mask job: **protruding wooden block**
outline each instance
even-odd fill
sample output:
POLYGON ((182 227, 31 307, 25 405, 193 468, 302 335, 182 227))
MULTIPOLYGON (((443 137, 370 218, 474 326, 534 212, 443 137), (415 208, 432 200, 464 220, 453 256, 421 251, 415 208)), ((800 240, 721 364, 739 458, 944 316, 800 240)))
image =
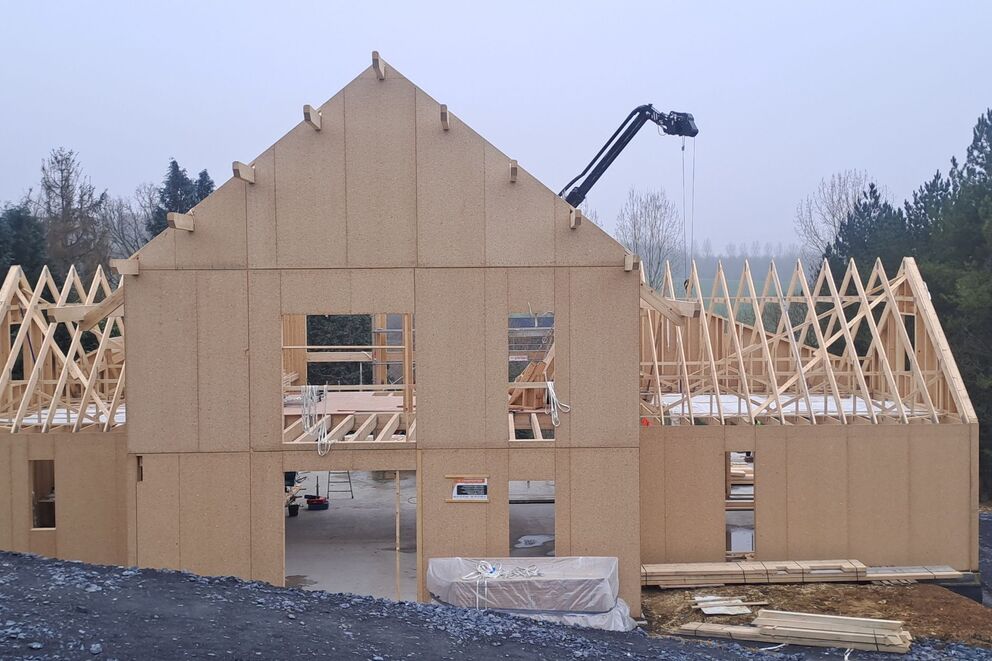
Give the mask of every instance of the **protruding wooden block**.
POLYGON ((518 164, 516 160, 510 160, 510 182, 513 183, 517 181, 518 173, 518 164))
POLYGON ((440 109, 440 118, 443 131, 448 131, 450 127, 449 124, 449 119, 448 110, 446 104, 441 104, 440 109))
POLYGON ((378 51, 372 51, 372 66, 376 73, 378 80, 384 80, 385 76, 385 71, 384 64, 381 59, 378 51))
POLYGON ((580 226, 582 221, 582 214, 578 209, 570 209, 569 216, 569 227, 574 230, 580 226))
POLYGON ((233 176, 248 183, 253 184, 255 181, 254 167, 238 161, 234 161, 232 165, 233 172, 233 176))
POLYGON ((111 268, 121 275, 131 275, 135 276, 139 275, 139 262, 135 259, 111 259, 110 264, 111 268))
POLYGON ((319 110, 308 104, 303 106, 304 117, 305 121, 318 131, 321 129, 321 115, 319 110))
POLYGON ((167 212, 167 223, 170 228, 192 232, 194 229, 194 215, 187 213, 167 212))
POLYGON ((624 270, 627 272, 633 271, 638 264, 639 260, 636 256, 630 253, 626 253, 624 257, 624 270))

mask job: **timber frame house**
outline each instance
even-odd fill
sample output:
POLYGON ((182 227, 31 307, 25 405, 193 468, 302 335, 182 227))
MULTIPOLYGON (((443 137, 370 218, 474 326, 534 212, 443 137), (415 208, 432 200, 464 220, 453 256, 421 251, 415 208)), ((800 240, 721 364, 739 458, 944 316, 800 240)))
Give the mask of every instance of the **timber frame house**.
POLYGON ((754 560, 857 559, 868 565, 949 565, 961 570, 978 569, 978 424, 916 264, 909 258, 890 276, 880 265, 849 265, 838 280, 826 265, 810 278, 800 263, 786 271, 719 273, 704 289, 694 265, 683 288, 669 268, 655 290, 642 280, 639 260, 375 54, 372 65, 322 106, 305 106, 302 120, 254 161, 233 163, 233 177, 187 214, 170 214, 169 227, 132 257, 115 263, 117 285, 101 270, 84 278, 73 270, 60 283, 45 269, 34 282, 15 266, 2 282, 0 318, 0 548, 95 562, 165 567, 284 583, 284 472, 303 470, 416 470, 418 594, 431 556, 508 556, 508 481, 555 480, 555 553, 619 557, 621 595, 638 615, 642 564, 728 560, 725 517, 732 508, 754 511, 754 560), (341 345, 310 337, 308 317, 367 314, 373 329, 369 344, 341 345), (372 373, 355 385, 312 385, 309 374, 346 361, 372 373), (453 478, 482 475, 488 482, 487 498, 471 504, 451 501, 453 478), (515 314, 539 317, 516 349, 507 347, 515 314), (754 488, 749 502, 730 502, 731 488, 746 478, 754 488), (746 468, 729 463, 742 452, 754 458, 746 468))

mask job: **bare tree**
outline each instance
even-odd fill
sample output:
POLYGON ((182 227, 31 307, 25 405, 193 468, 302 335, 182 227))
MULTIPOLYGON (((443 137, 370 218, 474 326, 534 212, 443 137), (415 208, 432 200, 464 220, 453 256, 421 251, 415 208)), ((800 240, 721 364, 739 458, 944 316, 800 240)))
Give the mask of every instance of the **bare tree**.
POLYGON ((804 199, 797 206, 794 224, 801 243, 804 262, 815 264, 821 260, 826 248, 834 239, 842 222, 852 210, 868 185, 870 179, 865 171, 850 169, 833 174, 829 179, 821 180, 815 192, 804 199))
POLYGON ((158 200, 158 189, 152 184, 145 183, 137 187, 132 199, 122 197, 118 198, 109 198, 100 211, 98 217, 101 224, 105 229, 109 237, 111 257, 118 258, 127 258, 139 250, 149 239, 146 227, 156 208, 158 200))
POLYGON ((616 239, 629 250, 641 258, 648 284, 653 287, 659 287, 664 277, 664 266, 666 259, 677 257, 681 238, 681 223, 676 205, 668 199, 663 190, 640 192, 631 187, 625 202, 618 215, 616 233, 616 239))

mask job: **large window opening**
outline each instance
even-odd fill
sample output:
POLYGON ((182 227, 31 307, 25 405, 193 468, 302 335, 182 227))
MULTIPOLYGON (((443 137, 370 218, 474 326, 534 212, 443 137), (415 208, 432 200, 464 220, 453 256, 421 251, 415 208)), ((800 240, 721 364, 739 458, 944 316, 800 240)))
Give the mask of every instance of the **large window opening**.
POLYGON ((555 482, 546 480, 529 480, 527 481, 509 481, 509 556, 514 557, 555 557, 555 482))
POLYGON ((308 471, 286 473, 285 578, 288 587, 351 593, 400 600, 415 600, 417 588, 416 533, 416 471, 308 471))
POLYGON ((553 385, 555 369, 554 328, 554 314, 550 312, 542 313, 511 313, 508 318, 508 421, 509 437, 510 441, 533 440, 554 440, 558 417, 564 408, 559 405, 553 385))
POLYGON ((29 464, 29 471, 32 513, 32 527, 38 529, 52 529, 56 528, 55 489, 55 475, 54 460, 31 460, 29 464))
POLYGON ((755 550, 755 454, 751 452, 726 452, 725 457, 725 510, 726 556, 728 561, 753 559, 755 550))
POLYGON ((323 449, 334 443, 374 443, 414 441, 416 432, 415 401, 414 316, 408 312, 352 315, 284 315, 282 328, 283 376, 284 443, 316 444, 323 449))

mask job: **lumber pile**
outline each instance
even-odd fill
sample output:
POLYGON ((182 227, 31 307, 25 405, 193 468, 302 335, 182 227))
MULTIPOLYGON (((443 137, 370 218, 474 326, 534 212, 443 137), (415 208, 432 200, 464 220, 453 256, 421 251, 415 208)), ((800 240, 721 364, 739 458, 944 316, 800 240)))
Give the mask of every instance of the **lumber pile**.
POLYGON ((666 588, 706 587, 733 584, 804 583, 824 582, 862 582, 868 580, 880 580, 867 578, 867 566, 856 560, 794 561, 766 562, 747 560, 738 562, 688 563, 642 565, 642 585, 666 588))
POLYGON ((745 596, 729 596, 705 595, 703 596, 693 596, 691 608, 696 609, 707 615, 722 615, 745 614, 752 612, 750 606, 759 606, 768 605, 769 601, 747 601, 745 596))
POLYGON ((685 635, 715 637, 780 644, 792 644, 827 647, 834 647, 883 652, 908 653, 913 637, 904 629, 901 621, 825 615, 761 609, 750 625, 727 625, 695 622, 683 624, 678 631, 685 635))

